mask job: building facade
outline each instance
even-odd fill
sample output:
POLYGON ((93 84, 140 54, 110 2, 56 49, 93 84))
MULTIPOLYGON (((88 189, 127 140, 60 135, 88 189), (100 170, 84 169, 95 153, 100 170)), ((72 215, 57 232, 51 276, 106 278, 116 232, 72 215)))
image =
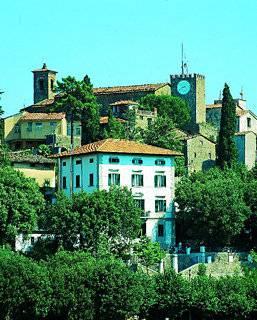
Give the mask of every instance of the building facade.
POLYGON ((250 131, 246 131, 244 132, 240 132, 236 133, 235 138, 235 143, 237 148, 238 162, 246 165, 249 170, 253 168, 255 166, 256 160, 256 135, 254 132, 250 131))
POLYGON ((134 198, 139 206, 144 212, 142 218, 143 232, 154 241, 160 242, 162 247, 166 248, 175 243, 174 216, 174 193, 175 183, 174 157, 181 155, 180 153, 165 149, 142 144, 132 141, 108 139, 83 146, 74 150, 73 154, 65 152, 57 156, 60 158, 59 165, 59 180, 60 188, 69 197, 71 193, 80 191, 91 192, 98 190, 109 190, 111 186, 128 187, 132 192, 134 198))
POLYGON ((9 155, 10 161, 13 168, 23 173, 27 178, 33 178, 37 182, 40 187, 47 187, 55 190, 56 184, 56 172, 55 174, 56 161, 39 155, 35 155, 27 153, 19 152, 11 152, 9 155))

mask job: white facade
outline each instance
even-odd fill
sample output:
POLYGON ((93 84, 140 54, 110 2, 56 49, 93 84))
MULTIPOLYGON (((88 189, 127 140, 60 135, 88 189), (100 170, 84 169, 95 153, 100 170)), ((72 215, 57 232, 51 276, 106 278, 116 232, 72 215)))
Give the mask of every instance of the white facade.
POLYGON ((127 187, 132 191, 133 197, 139 201, 144 208, 145 215, 142 218, 142 222, 147 222, 144 226, 146 235, 150 237, 153 241, 159 241, 165 249, 175 242, 174 219, 174 212, 173 205, 175 180, 174 175, 174 156, 143 155, 108 153, 92 153, 72 156, 73 174, 70 167, 71 157, 69 156, 60 158, 60 165, 59 174, 60 188, 65 192, 68 197, 71 193, 71 176, 73 176, 73 192, 85 191, 86 192, 92 192, 96 190, 109 189, 111 184, 116 184, 127 187))
POLYGON ((239 117, 238 118, 238 132, 242 132, 251 131, 257 134, 257 118, 255 114, 249 110, 247 110, 239 117))

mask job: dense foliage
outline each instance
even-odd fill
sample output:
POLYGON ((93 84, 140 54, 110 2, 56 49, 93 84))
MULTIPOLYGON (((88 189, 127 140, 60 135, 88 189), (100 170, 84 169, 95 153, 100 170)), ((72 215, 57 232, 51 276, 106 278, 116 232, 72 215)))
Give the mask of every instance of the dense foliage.
POLYGON ((213 169, 206 172, 200 172, 188 177, 184 177, 178 184, 176 190, 176 198, 179 208, 177 215, 177 220, 180 226, 180 233, 185 235, 185 238, 190 239, 203 241, 207 244, 215 247, 219 246, 230 245, 234 237, 240 234, 251 212, 245 201, 245 197, 246 183, 238 171, 228 169, 226 170, 213 169))
POLYGON ((236 145, 235 144, 234 137, 236 130, 236 105, 231 95, 229 87, 226 83, 223 90, 223 93, 221 115, 220 128, 217 147, 217 164, 223 169, 227 165, 230 169, 235 161, 236 161, 237 157, 236 145))
POLYGON ((257 301, 257 293, 256 289, 257 277, 256 270, 247 271, 243 276, 226 277, 217 279, 200 274, 189 281, 168 269, 165 273, 150 276, 139 271, 134 272, 121 261, 110 255, 103 258, 96 258, 86 252, 79 251, 73 253, 60 251, 45 262, 36 262, 31 259, 7 250, 0 250, 0 319, 35 320, 39 319, 52 320, 73 320, 77 319, 102 320, 107 320, 111 319, 124 320, 137 315, 142 319, 153 320, 165 319, 167 316, 171 319, 188 319, 189 314, 194 319, 202 320, 215 319, 256 319, 257 301))
POLYGON ((190 110, 185 100, 178 97, 167 95, 157 95, 151 94, 144 97, 140 100, 140 104, 141 104, 143 108, 150 110, 157 108, 158 114, 160 116, 167 117, 172 120, 176 127, 181 128, 185 127, 189 123, 190 119, 190 110))
POLYGON ((58 194, 56 203, 50 206, 45 214, 43 224, 44 228, 50 232, 57 235, 65 249, 73 249, 77 246, 88 249, 96 254, 99 250, 101 242, 107 240, 107 246, 117 251, 122 248, 122 243, 126 243, 130 239, 136 238, 139 234, 141 223, 140 219, 141 211, 136 205, 131 192, 125 188, 111 188, 110 191, 102 190, 90 194, 83 192, 74 194, 72 198, 68 198, 62 193, 58 194))
POLYGON ((77 80, 73 77, 69 76, 67 78, 63 78, 62 81, 58 81, 57 84, 56 91, 58 95, 55 103, 54 110, 59 111, 65 112, 71 124, 71 143, 73 146, 73 140, 74 136, 73 129, 74 131, 73 125, 75 120, 81 120, 82 134, 82 138, 81 145, 85 144, 90 143, 94 141, 99 140, 100 134, 100 106, 96 103, 96 98, 93 93, 93 87, 88 76, 85 76, 82 81, 77 80))
POLYGON ((19 232, 23 232, 25 235, 31 232, 36 226, 38 214, 43 207, 44 203, 43 197, 39 190, 39 187, 33 179, 27 178, 20 172, 15 170, 11 167, 7 166, 2 166, 0 169, 0 244, 2 245, 8 243, 13 245, 15 237, 19 232))

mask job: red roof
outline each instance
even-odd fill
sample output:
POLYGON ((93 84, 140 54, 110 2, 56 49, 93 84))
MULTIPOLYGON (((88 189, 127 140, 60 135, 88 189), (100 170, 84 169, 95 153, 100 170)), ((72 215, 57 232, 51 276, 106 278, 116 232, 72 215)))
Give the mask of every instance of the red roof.
POLYGON ((170 87, 170 84, 168 83, 160 83, 156 84, 150 84, 134 85, 124 86, 104 87, 94 88, 93 91, 95 95, 107 94, 116 93, 135 92, 141 91, 146 92, 151 92, 156 90, 164 86, 169 85, 170 87))
POLYGON ((76 148, 72 153, 67 151, 61 153, 61 154, 54 155, 51 157, 66 157, 72 155, 80 155, 94 153, 104 153, 139 154, 155 155, 166 156, 179 156, 183 155, 179 152, 154 146, 144 144, 134 141, 127 140, 111 139, 107 139, 92 143, 76 148))
POLYGON ((61 119, 65 118, 65 113, 26 113, 21 117, 21 121, 29 121, 38 120, 42 121, 53 120, 63 120, 61 119))

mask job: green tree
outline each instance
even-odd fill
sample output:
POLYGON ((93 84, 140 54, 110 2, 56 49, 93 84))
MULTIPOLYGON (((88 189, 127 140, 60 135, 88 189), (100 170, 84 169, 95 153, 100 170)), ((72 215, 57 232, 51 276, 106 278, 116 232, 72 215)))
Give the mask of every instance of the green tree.
POLYGON ((162 274, 159 274, 155 279, 156 292, 157 296, 156 303, 150 310, 150 319, 163 319, 167 317, 171 319, 175 319, 180 318, 183 314, 189 310, 190 300, 190 288, 188 282, 179 275, 175 274, 173 270, 169 269, 162 274))
MULTIPOLYGON (((177 136, 175 127, 173 121, 167 116, 158 116, 156 120, 145 130, 141 130, 140 135, 141 139, 140 140, 144 143, 168 149, 181 152, 182 150, 182 144, 181 140, 177 136)), ((184 156, 179 156, 174 158, 176 164, 175 168, 175 172, 176 176, 182 176, 186 174, 185 161, 184 156)))
POLYGON ((181 229, 180 233, 189 239, 202 240, 207 244, 217 246, 229 245, 235 236, 240 234, 244 226, 245 222, 250 215, 250 211, 244 200, 244 190, 245 186, 237 172, 229 169, 223 171, 218 169, 212 169, 207 172, 199 172, 189 177, 185 177, 178 183, 175 194, 175 200, 178 204, 179 208, 177 215, 177 220, 181 229))
POLYGON ((7 145, 4 143, 2 144, 0 144, 0 167, 2 167, 10 165, 9 149, 7 145))
POLYGON ((46 266, 40 263, 33 262, 32 260, 19 254, 6 250, 0 250, 0 319, 3 320, 8 319, 25 320, 41 320, 47 315, 50 307, 52 290, 46 266))
POLYGON ((129 270, 125 264, 117 259, 110 258, 108 259, 97 259, 93 280, 93 290, 95 294, 94 301, 95 315, 95 319, 100 319, 107 320, 111 319, 124 320, 138 314, 142 305, 145 300, 145 294, 146 292, 144 284, 145 276, 139 273, 136 273, 129 270))
POLYGON ((107 239, 109 248, 119 255, 119 251, 122 247, 121 243, 137 237, 139 233, 141 224, 140 217, 141 211, 136 205, 131 192, 125 188, 111 188, 110 191, 102 190, 90 194, 82 192, 74 194, 71 200, 62 194, 58 195, 56 203, 51 206, 45 215, 44 224, 49 231, 59 235, 65 248, 72 250, 77 243, 80 248, 87 248, 96 254, 98 253, 100 242, 105 238, 107 239))
POLYGON ((88 76, 85 76, 82 81, 76 80, 74 77, 68 76, 69 77, 63 78, 61 82, 58 81, 56 91, 58 95, 56 101, 55 105, 54 110, 59 111, 65 112, 71 124, 71 145, 75 144, 74 143, 74 120, 81 120, 82 134, 82 145, 98 140, 100 135, 100 108, 96 101, 96 98, 93 93, 93 87, 88 76))
POLYGON ((142 98, 140 101, 142 108, 152 110, 157 107, 158 115, 162 117, 168 117, 174 123, 175 127, 181 128, 185 127, 185 125, 189 123, 190 119, 190 110, 185 100, 181 99, 182 98, 166 95, 157 95, 151 94, 142 98))
POLYGON ((157 242, 153 242, 147 237, 142 237, 139 242, 136 242, 133 247, 134 251, 134 253, 138 259, 138 262, 145 266, 148 270, 152 265, 152 267, 156 264, 160 262, 165 256, 165 251, 161 249, 160 244, 157 242))
POLYGON ((39 145, 38 150, 38 154, 43 156, 46 157, 50 155, 51 154, 51 150, 50 146, 44 144, 40 144, 42 145, 39 145))
POLYGON ((173 121, 169 118, 166 116, 158 116, 157 118, 146 130, 142 131, 142 138, 144 143, 164 148, 172 150, 175 150, 180 151, 182 147, 181 141, 178 139, 175 131, 175 127, 173 121))
POLYGON ((33 179, 25 177, 21 172, 17 171, 10 167, 0 167, 0 244, 3 245, 7 243, 13 244, 15 236, 20 232, 26 234, 32 232, 35 227, 36 227, 38 214, 43 207, 44 203, 43 195, 39 192, 39 187, 33 179))
POLYGON ((125 137, 125 129, 123 124, 116 119, 113 115, 111 108, 109 108, 108 113, 108 122, 106 128, 104 129, 103 136, 104 139, 109 138, 120 139, 124 139, 125 137))
POLYGON ((49 271, 49 275, 53 292, 52 296, 51 305, 47 319, 50 320, 72 320, 83 319, 94 320, 94 304, 93 278, 93 274, 96 262, 94 258, 87 253, 81 252, 72 253, 68 252, 60 251, 48 261, 47 266, 49 271))
POLYGON ((225 165, 231 168, 233 164, 237 159, 237 154, 235 142, 234 137, 236 130, 236 105, 231 95, 229 87, 226 83, 223 90, 223 95, 221 113, 220 129, 219 134, 217 148, 217 162, 218 166, 224 169, 225 165))

